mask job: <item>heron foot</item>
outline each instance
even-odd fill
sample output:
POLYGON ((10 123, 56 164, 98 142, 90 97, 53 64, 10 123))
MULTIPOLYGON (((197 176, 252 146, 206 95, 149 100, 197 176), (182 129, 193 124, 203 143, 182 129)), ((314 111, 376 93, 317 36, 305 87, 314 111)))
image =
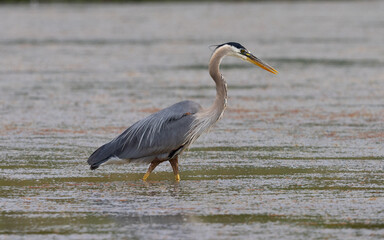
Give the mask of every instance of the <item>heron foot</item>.
POLYGON ((143 179, 141 180, 146 181, 150 174, 150 173, 147 172, 143 177, 143 179))
POLYGON ((180 175, 178 174, 175 175, 175 180, 178 181, 180 181, 180 175))
POLYGON ((156 159, 152 161, 146 173, 143 177, 143 181, 146 181, 149 176, 154 169, 161 163, 161 161, 157 159, 156 159))
POLYGON ((175 179, 176 181, 180 181, 180 177, 178 169, 178 156, 175 156, 173 159, 169 160, 170 163, 172 167, 175 177, 175 179))

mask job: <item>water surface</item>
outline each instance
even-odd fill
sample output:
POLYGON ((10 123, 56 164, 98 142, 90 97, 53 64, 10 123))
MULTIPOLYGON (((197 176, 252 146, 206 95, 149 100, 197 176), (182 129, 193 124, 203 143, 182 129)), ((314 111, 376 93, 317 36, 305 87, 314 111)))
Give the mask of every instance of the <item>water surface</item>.
POLYGON ((297 3, 186 4, 66 5, 1 6, 0 65, 0 237, 7 239, 214 239, 380 239, 384 237, 384 103, 384 47, 384 4, 380 1, 351 2, 297 3), (97 147, 110 140, 134 122, 151 113, 185 99, 191 99, 207 107, 212 103, 216 91, 207 71, 207 65, 211 52, 208 46, 236 40, 280 71, 276 76, 236 59, 225 59, 222 71, 229 85, 228 108, 223 118, 209 133, 204 135, 181 158, 181 183, 174 182, 170 164, 161 164, 145 183, 141 179, 147 166, 106 166, 94 171, 89 170, 86 159, 97 147))

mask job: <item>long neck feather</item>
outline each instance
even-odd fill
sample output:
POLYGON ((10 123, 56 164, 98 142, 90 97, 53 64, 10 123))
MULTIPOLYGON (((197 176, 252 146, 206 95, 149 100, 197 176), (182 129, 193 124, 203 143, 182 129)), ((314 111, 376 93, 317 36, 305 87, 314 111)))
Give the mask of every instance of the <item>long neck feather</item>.
POLYGON ((214 102, 212 106, 205 110, 204 112, 210 119, 212 124, 213 124, 220 119, 225 110, 227 102, 227 85, 219 70, 219 66, 222 60, 228 53, 228 49, 224 47, 225 48, 220 48, 215 51, 212 56, 209 65, 209 72, 216 85, 216 97, 214 102))
POLYGON ((203 132, 207 130, 215 124, 221 117, 226 107, 227 101, 227 85, 220 72, 219 71, 219 66, 223 58, 228 54, 230 50, 226 47, 221 47, 214 52, 211 58, 209 65, 209 72, 216 85, 216 97, 214 102, 212 106, 196 114, 196 118, 190 131, 187 138, 190 143, 194 142, 203 132))

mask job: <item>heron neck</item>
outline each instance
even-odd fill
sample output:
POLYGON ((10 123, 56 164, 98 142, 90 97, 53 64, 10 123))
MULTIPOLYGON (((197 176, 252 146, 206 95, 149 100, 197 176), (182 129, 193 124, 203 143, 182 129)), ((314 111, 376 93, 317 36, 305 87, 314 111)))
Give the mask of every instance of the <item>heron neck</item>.
POLYGON ((223 47, 216 50, 213 54, 209 63, 209 72, 216 85, 216 98, 212 106, 198 113, 194 122, 194 124, 188 134, 189 144, 195 141, 202 133, 210 128, 214 123, 220 119, 226 107, 227 99, 227 88, 226 83, 219 71, 219 66, 223 58, 229 53, 229 49, 223 47))
POLYGON ((210 114, 213 121, 217 121, 222 115, 225 110, 227 102, 227 84, 219 70, 219 66, 223 58, 227 55, 228 51, 227 49, 217 49, 213 54, 210 61, 209 66, 209 72, 216 85, 216 97, 214 102, 212 106, 208 109, 207 110, 212 114, 210 114))

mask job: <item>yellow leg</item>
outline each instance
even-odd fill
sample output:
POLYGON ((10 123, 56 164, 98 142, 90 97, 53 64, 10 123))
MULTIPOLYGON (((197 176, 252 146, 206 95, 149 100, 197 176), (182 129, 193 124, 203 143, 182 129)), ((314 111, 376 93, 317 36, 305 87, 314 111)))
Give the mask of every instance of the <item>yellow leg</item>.
POLYGON ((175 180, 178 181, 180 181, 180 175, 178 174, 175 175, 175 180))
POLYGON ((171 165, 175 176, 175 180, 178 181, 180 181, 180 177, 178 169, 178 156, 174 157, 173 159, 169 160, 169 161, 171 165))
POLYGON ((143 181, 146 181, 150 174, 150 172, 147 172, 143 177, 143 181))
POLYGON ((143 177, 143 181, 146 181, 149 176, 154 169, 162 162, 157 159, 156 159, 152 161, 146 173, 143 177))

